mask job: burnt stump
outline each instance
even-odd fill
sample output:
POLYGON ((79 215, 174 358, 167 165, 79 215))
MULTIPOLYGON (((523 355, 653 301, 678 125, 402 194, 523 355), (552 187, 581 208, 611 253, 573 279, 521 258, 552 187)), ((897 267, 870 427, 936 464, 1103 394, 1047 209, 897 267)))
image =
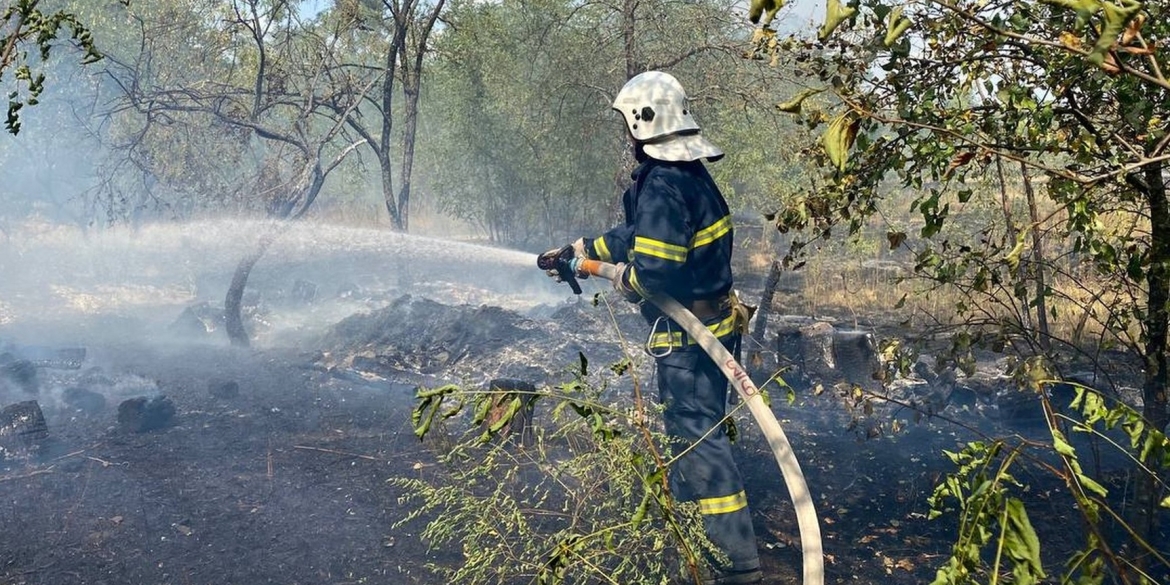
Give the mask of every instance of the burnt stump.
POLYGON ((168 397, 159 395, 151 398, 143 397, 138 397, 126 400, 119 405, 117 417, 119 428, 125 432, 140 433, 169 427, 175 424, 174 420, 176 409, 173 403, 168 397))

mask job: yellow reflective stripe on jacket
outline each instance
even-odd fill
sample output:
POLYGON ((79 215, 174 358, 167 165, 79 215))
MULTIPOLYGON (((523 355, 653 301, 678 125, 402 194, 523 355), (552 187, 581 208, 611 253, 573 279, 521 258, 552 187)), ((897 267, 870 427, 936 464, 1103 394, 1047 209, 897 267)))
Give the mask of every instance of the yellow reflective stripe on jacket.
POLYGON ((635 236, 634 252, 637 253, 660 258, 676 262, 685 262, 687 258, 688 249, 683 246, 668 243, 641 236, 635 236))
MULTIPOLYGON (((657 349, 669 347, 683 347, 682 338, 683 333, 680 331, 660 332, 656 332, 652 335, 648 346, 653 349, 657 349)), ((707 325, 707 329, 711 331, 718 339, 736 332, 736 316, 733 312, 731 315, 714 324, 707 325)), ((693 345, 696 341, 688 337, 686 345, 693 345)))
POLYGON ((694 249, 711 243, 730 232, 732 228, 731 216, 727 215, 717 221, 711 225, 696 232, 690 243, 690 249, 694 249))
POLYGON ((745 491, 743 491, 727 496, 712 498, 700 499, 698 503, 700 507, 700 513, 706 515, 726 514, 738 511, 747 507, 747 500, 745 491))
POLYGON ((596 238, 593 242, 594 251, 599 260, 606 262, 612 262, 612 255, 606 244, 603 236, 596 238))

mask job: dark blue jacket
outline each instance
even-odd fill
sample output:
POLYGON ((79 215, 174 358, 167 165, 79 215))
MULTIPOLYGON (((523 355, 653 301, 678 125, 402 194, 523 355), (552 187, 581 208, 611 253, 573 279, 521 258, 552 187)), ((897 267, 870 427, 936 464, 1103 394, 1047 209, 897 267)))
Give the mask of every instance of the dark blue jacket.
POLYGON ((591 258, 609 262, 625 262, 633 267, 627 273, 628 285, 645 297, 653 293, 665 293, 685 305, 697 299, 714 299, 728 293, 732 286, 731 260, 733 231, 728 205, 702 162, 669 162, 647 159, 632 174, 633 183, 625 192, 623 200, 626 222, 597 238, 585 241, 587 252, 591 258))

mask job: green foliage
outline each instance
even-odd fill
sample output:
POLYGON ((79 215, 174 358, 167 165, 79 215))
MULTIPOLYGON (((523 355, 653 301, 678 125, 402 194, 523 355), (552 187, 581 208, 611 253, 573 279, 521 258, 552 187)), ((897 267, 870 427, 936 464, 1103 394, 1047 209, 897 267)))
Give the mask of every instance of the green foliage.
POLYGON ((1000 442, 991 443, 973 442, 959 452, 943 452, 959 469, 950 474, 936 488, 929 500, 931 507, 930 518, 937 518, 947 511, 957 510, 959 514, 959 535, 947 564, 938 571, 932 585, 953 585, 982 582, 989 574, 993 583, 1001 568, 1002 552, 1007 552, 1007 559, 1018 583, 1035 583, 1045 576, 1039 556, 1039 542, 1020 499, 1010 495, 1012 489, 1024 488, 1008 471, 1018 454, 1015 450, 1004 454, 1004 445, 1000 442), (993 545, 997 547, 991 567, 985 562, 986 550, 993 545), (947 507, 953 499, 955 508, 947 507))
MULTIPOLYGON (((1047 574, 1041 554, 1041 544, 1029 520, 1022 495, 1029 490, 1012 475, 1012 469, 1018 466, 1022 455, 1040 446, 1024 442, 1011 449, 1002 441, 972 442, 959 452, 944 452, 958 469, 945 477, 930 497, 931 519, 950 513, 958 513, 958 537, 946 564, 938 572, 933 585, 957 585, 996 582, 1010 569, 1012 583, 1037 583, 1045 579, 1047 574)), ((1108 440, 1109 431, 1120 430, 1129 444, 1109 443, 1137 461, 1152 462, 1152 466, 1138 465, 1140 473, 1156 481, 1163 491, 1168 488, 1158 478, 1170 468, 1170 442, 1161 431, 1150 428, 1138 412, 1122 404, 1112 404, 1094 390, 1078 385, 1070 409, 1076 416, 1056 414, 1046 397, 1043 401, 1052 441, 1049 447, 1062 463, 1060 468, 1047 468, 1067 484, 1072 502, 1083 520, 1083 542, 1065 565, 1060 582, 1087 585, 1103 583, 1108 569, 1124 576, 1123 583, 1154 583, 1154 579, 1131 559, 1149 555, 1162 570, 1170 569, 1170 562, 1158 552, 1157 544, 1135 539, 1136 550, 1124 555, 1106 538, 1108 522, 1121 522, 1122 514, 1113 509, 1118 500, 1110 500, 1107 488, 1082 468, 1077 453, 1062 429, 1066 423, 1073 431, 1108 440)), ((1052 383, 1050 379, 1039 383, 1039 388, 1052 383)), ((1125 531, 1132 534, 1134 530, 1126 525, 1125 531)))
MULTIPOLYGON (((49 59, 54 43, 63 29, 68 29, 71 39, 83 54, 81 60, 82 64, 91 64, 102 58, 95 45, 91 32, 73 13, 63 10, 46 13, 39 8, 40 0, 16 0, 0 12, 0 82, 4 81, 4 71, 10 70, 17 87, 8 91, 8 102, 5 129, 14 136, 21 130, 20 111, 26 106, 36 106, 44 89, 45 73, 37 69, 49 59), (30 59, 28 45, 32 45, 35 59, 30 59)), ((123 0, 123 4, 128 4, 129 0, 123 0)))
MULTIPOLYGON (((910 199, 919 238, 899 242, 914 252, 916 275, 930 283, 927 289, 958 293, 937 320, 990 342, 993 349, 1017 352, 1025 365, 1066 354, 1097 355, 1100 349, 1123 348, 1143 363, 1143 415, 1150 426, 1164 427, 1168 421, 1167 338, 1170 331, 1170 188, 1165 171, 1170 152, 1166 121, 1170 119, 1170 82, 1166 49, 1156 41, 1170 35, 1165 3, 1118 0, 929 1, 909 4, 895 0, 830 1, 817 39, 804 32, 781 42, 759 37, 768 50, 784 54, 812 88, 824 88, 836 99, 821 111, 791 108, 821 139, 811 146, 824 170, 802 204, 775 215, 779 229, 804 231, 794 250, 842 225, 853 234, 892 215, 888 202, 910 199), (1047 326, 1061 308, 1080 321, 1060 333, 1047 326), (1023 213, 1013 202, 1025 200, 1023 213)), ((1151 483, 1137 483, 1138 500, 1149 501, 1151 483)), ((1154 526, 1147 521, 1138 539, 1154 526)))
POLYGON ((822 40, 826 39, 836 30, 838 26, 854 17, 858 11, 855 7, 847 5, 843 6, 840 0, 827 0, 827 8, 825 21, 818 33, 818 38, 822 40))
POLYGON ((568 381, 529 397, 539 403, 551 402, 548 427, 537 426, 531 442, 500 434, 520 410, 517 396, 462 389, 452 386, 420 391, 412 419, 417 434, 426 441, 439 441, 439 471, 414 478, 390 480, 405 491, 402 502, 412 510, 398 525, 418 520, 427 522, 420 535, 434 548, 455 547, 463 553, 458 566, 430 565, 446 582, 471 584, 508 583, 518 578, 533 583, 666 583, 683 573, 692 575, 703 555, 719 557, 704 535, 697 505, 674 502, 667 487, 665 463, 659 451, 662 438, 652 430, 642 409, 608 402, 606 387, 628 373, 628 364, 621 363, 590 376, 584 356, 568 381), (489 415, 487 405, 510 405, 489 415), (470 409, 470 418, 457 416, 470 409))
MULTIPOLYGON (((889 176, 897 177, 905 188, 921 190, 930 182, 943 182, 918 208, 927 224, 922 236, 930 238, 947 219, 948 206, 938 204, 945 191, 962 191, 1000 160, 1018 161, 1051 178, 1053 200, 1075 209, 1067 227, 1069 236, 1078 240, 1078 250, 1103 255, 1110 267, 1131 265, 1125 254, 1141 254, 1140 237, 1108 231, 1101 215, 1136 212, 1131 176, 1144 166, 1155 164, 1164 149, 1167 80, 1160 76, 1160 58, 1142 35, 1161 38, 1167 31, 1159 7, 1091 1, 1076 11, 1040 2, 925 4, 915 5, 871 0, 849 4, 857 9, 849 29, 830 36, 825 47, 797 37, 777 46, 793 52, 801 70, 841 99, 840 112, 824 117, 804 116, 812 126, 833 120, 824 132, 822 149, 828 164, 842 172, 823 190, 832 223, 870 214, 889 176), (842 140, 845 116, 856 119, 857 141, 842 140), (1114 62, 1116 77, 1094 65, 1093 56, 1104 54, 1114 62), (908 38, 922 46, 915 54, 908 53, 908 38), (1115 259, 1104 255, 1127 249, 1115 259), (1116 109, 1111 104, 1136 104, 1116 109)), ((829 6, 826 26, 840 20, 843 8, 829 6)))
POLYGON ((596 77, 602 75, 597 63, 584 58, 595 39, 589 31, 596 10, 574 11, 569 3, 548 1, 536 3, 495 3, 453 4, 447 18, 456 25, 452 33, 436 39, 437 62, 428 79, 426 121, 432 146, 422 160, 441 210, 480 227, 494 241, 515 246, 532 246, 566 236, 587 221, 598 222, 605 217, 590 217, 589 207, 612 193, 615 166, 620 152, 620 123, 604 124, 606 114, 590 85, 609 85, 596 77))
POLYGON ((419 164, 443 211, 479 226, 494 241, 532 249, 608 228, 619 219, 617 203, 633 164, 623 123, 611 107, 613 96, 630 75, 652 68, 668 69, 687 86, 703 133, 726 150, 727 157, 709 167, 735 208, 759 210, 766 203, 805 186, 800 172, 801 154, 791 149, 761 148, 779 132, 785 135, 797 126, 758 106, 772 99, 760 79, 780 79, 780 74, 761 63, 738 59, 744 30, 729 20, 727 3, 713 0, 682 3, 656 1, 613 5, 545 0, 534 2, 454 2, 445 18, 452 26, 435 41, 435 67, 429 72, 424 123, 432 145, 419 164), (628 30, 631 36, 598 33, 628 30))
MULTIPOLYGON (((1146 473, 1157 473, 1158 469, 1165 470, 1170 469, 1170 440, 1162 430, 1152 427, 1142 415, 1131 407, 1121 403, 1111 403, 1095 390, 1079 385, 1074 385, 1076 395, 1070 407, 1082 415, 1082 419, 1072 421, 1071 431, 1089 434, 1101 434, 1105 431, 1119 429, 1128 440, 1128 451, 1136 461, 1141 462, 1146 473)), ((1089 485, 1089 491, 1098 495, 1104 495, 1099 486, 1089 485)), ((1071 456, 1071 454, 1057 450, 1063 455, 1071 456)), ((1162 502, 1163 507, 1167 507, 1166 502, 1162 502)), ((1078 478, 1083 474, 1078 471, 1078 478)))

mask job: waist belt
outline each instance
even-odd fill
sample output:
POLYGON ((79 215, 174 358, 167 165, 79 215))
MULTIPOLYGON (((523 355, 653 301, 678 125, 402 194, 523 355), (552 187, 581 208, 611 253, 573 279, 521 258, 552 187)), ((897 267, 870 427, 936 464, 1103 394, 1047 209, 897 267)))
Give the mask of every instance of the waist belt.
POLYGON ((680 303, 685 307, 701 321, 705 321, 717 317, 726 309, 730 306, 730 299, 728 295, 724 295, 713 299, 698 299, 694 300, 689 303, 680 303))

